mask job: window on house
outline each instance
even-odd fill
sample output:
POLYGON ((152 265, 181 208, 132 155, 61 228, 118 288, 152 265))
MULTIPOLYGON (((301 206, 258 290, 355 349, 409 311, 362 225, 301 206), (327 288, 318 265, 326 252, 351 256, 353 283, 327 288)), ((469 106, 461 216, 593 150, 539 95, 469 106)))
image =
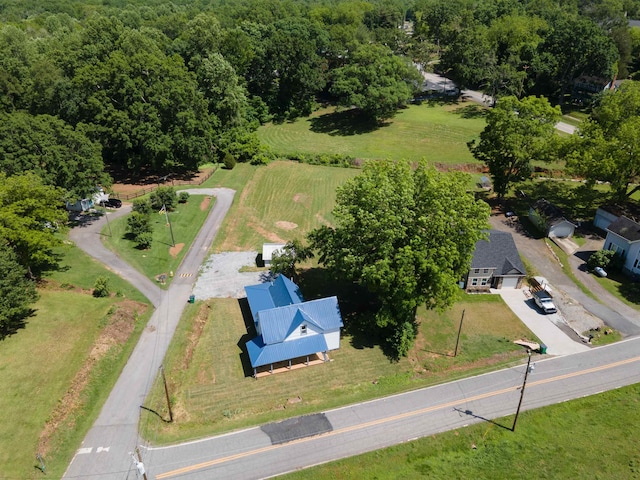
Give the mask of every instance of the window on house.
POLYGON ((486 286, 488 284, 489 278, 482 278, 481 281, 481 286, 486 286))
POLYGON ((478 284, 478 278, 473 278, 472 281, 471 285, 473 286, 477 286, 478 284))
POLYGON ((307 326, 305 325, 301 325, 300 329, 300 333, 303 335, 307 333, 307 326))
POLYGON ((478 268, 474 269, 474 274, 476 274, 480 273, 480 269, 476 269, 478 268))
POLYGON ((486 274, 490 273, 489 272, 489 270, 490 269, 487 268, 483 269, 483 273, 486 274))
POLYGON ((638 264, 639 259, 637 258, 636 258, 633 265, 633 268, 636 268, 638 264))

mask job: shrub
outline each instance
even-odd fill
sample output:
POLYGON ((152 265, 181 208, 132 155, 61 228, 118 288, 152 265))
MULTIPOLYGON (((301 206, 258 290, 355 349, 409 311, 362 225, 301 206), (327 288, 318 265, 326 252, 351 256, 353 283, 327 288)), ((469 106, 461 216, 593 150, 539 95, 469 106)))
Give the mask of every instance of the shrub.
POLYGON ((181 193, 180 191, 178 198, 178 202, 182 204, 187 203, 188 200, 190 196, 189 192, 183 191, 181 193))
POLYGON ((133 212, 136 212, 145 215, 151 214, 152 210, 152 206, 149 199, 135 199, 133 202, 133 212))
POLYGON ((150 233, 152 230, 150 214, 144 214, 137 211, 134 211, 127 220, 127 233, 129 233, 133 239, 137 241, 138 235, 145 233, 150 233))
POLYGON ((224 155, 223 159, 224 167, 229 170, 231 170, 235 167, 236 163, 236 160, 234 156, 228 152, 227 151, 224 155))
POLYGON ((152 207, 159 210, 164 206, 168 210, 173 210, 177 203, 177 198, 174 187, 170 186, 160 186, 150 195, 150 199, 152 207))
POLYGON ((101 297, 108 297, 110 294, 108 277, 100 276, 95 279, 93 292, 93 296, 98 298, 101 297))
POLYGON ((143 232, 137 236, 135 240, 137 244, 137 247, 141 249, 147 249, 151 247, 152 243, 152 236, 153 238, 152 232, 143 232))
POLYGON ((599 266, 606 270, 607 269, 620 269, 622 265, 622 259, 615 251, 611 250, 600 250, 593 253, 589 258, 587 262, 587 267, 592 270, 599 266))

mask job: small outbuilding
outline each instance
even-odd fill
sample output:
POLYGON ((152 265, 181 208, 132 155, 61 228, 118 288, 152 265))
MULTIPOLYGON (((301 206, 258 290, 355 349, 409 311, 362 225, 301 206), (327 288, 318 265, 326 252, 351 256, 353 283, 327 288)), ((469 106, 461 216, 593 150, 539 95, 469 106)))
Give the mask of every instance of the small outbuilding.
POLYGON ((257 336, 247 342, 247 350, 255 377, 261 367, 269 367, 269 372, 273 372, 274 366, 285 366, 290 369, 294 360, 308 365, 311 357, 322 356, 323 361, 328 361, 327 352, 340 348, 340 334, 343 323, 337 297, 329 297, 305 302, 298 286, 282 274, 273 281, 245 287, 247 298, 257 333, 257 336))
POLYGON ((281 243, 264 243, 262 250, 262 260, 265 267, 271 266, 272 257, 276 254, 280 254, 285 244, 281 243))
POLYGON ((487 240, 479 240, 476 244, 471 266, 465 282, 465 291, 470 292, 487 292, 492 288, 496 289, 507 288, 521 288, 526 272, 511 233, 494 230, 489 230, 487 240))
POLYGON ((568 219, 564 214, 560 208, 552 204, 545 199, 540 199, 529 208, 529 218, 534 225, 548 237, 567 238, 572 237, 575 231, 576 224, 568 219))

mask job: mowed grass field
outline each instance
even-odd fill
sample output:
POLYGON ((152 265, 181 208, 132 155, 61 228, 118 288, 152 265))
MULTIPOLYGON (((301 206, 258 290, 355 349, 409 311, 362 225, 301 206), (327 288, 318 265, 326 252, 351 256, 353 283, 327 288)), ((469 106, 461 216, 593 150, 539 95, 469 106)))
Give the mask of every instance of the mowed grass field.
MULTIPOLYGON (((478 478, 504 480, 548 479, 559 480, 590 479, 640 479, 640 453, 637 448, 640 419, 640 384, 630 386, 577 400, 521 413, 516 431, 512 432, 489 422, 482 422, 469 427, 424 438, 392 447, 282 476, 282 480, 344 480, 369 479, 388 480, 425 478, 439 480, 478 478)), ((513 417, 495 420, 497 424, 509 426, 513 425, 513 417)))
POLYGON ((0 416, 3 425, 0 431, 0 478, 35 478, 44 475, 34 468, 38 452, 44 458, 47 475, 52 478, 60 478, 87 431, 97 416, 102 405, 135 343, 150 313, 150 309, 136 290, 74 247, 64 249, 63 270, 52 275, 39 289, 40 298, 34 307, 37 311, 22 331, 0 342, 0 416), (122 295, 106 298, 93 298, 90 288, 98 275, 107 277, 113 292, 119 291, 122 295))
MULTIPOLYGON (((190 305, 178 328, 165 361, 166 374, 173 405, 174 423, 167 423, 148 410, 142 411, 141 428, 144 437, 154 444, 171 443, 323 410, 408 390, 520 362, 526 357, 524 350, 511 341, 523 337, 533 338, 531 334, 498 296, 477 296, 466 296, 449 311, 442 313, 420 310, 421 333, 409 356, 397 362, 390 362, 377 344, 370 339, 343 336, 340 349, 329 354, 332 361, 254 379, 244 347, 248 337, 240 302, 235 299, 215 299, 190 305), (462 309, 466 310, 458 357, 452 357, 462 309)), ((158 378, 145 405, 165 419, 169 417, 162 383, 158 378)))
POLYGON ((294 239, 302 239, 311 230, 323 224, 331 224, 333 220, 331 212, 335 204, 336 188, 359 173, 358 169, 308 165, 289 161, 275 161, 266 166, 237 165, 232 171, 218 170, 211 179, 218 185, 238 189, 233 204, 213 245, 213 251, 232 251, 261 250, 262 244, 266 242, 284 243, 294 239))
POLYGON ((259 128, 258 133, 260 140, 270 146, 276 154, 285 157, 296 153, 315 154, 341 154, 363 159, 399 159, 416 160, 424 158, 433 163, 456 164, 479 163, 471 156, 466 143, 479 136, 485 125, 481 107, 472 103, 440 104, 424 103, 420 105, 411 105, 399 111, 397 115, 382 126, 375 128, 353 124, 348 117, 349 112, 338 112, 332 107, 316 111, 311 116, 280 124, 269 123, 259 128))
POLYGON ((103 236, 102 240, 105 245, 120 256, 128 263, 149 278, 153 280, 162 274, 166 274, 166 283, 162 284, 158 283, 160 287, 167 288, 172 280, 168 273, 176 271, 194 239, 204 222, 216 198, 203 195, 191 195, 188 202, 184 204, 177 204, 176 209, 167 214, 155 212, 151 214, 151 218, 153 230, 153 241, 150 249, 138 249, 133 241, 126 238, 127 216, 112 221, 102 229, 103 236), (172 246, 172 240, 175 240, 175 246, 172 246))

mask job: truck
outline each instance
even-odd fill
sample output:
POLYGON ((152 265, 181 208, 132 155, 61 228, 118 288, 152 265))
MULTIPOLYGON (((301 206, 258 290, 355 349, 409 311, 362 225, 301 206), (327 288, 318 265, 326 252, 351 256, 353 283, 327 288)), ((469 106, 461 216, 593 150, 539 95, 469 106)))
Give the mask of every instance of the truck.
POLYGON ((541 309, 543 313, 547 314, 556 313, 557 309, 554 303, 551 295, 545 290, 540 290, 532 292, 533 298, 537 306, 541 309))

